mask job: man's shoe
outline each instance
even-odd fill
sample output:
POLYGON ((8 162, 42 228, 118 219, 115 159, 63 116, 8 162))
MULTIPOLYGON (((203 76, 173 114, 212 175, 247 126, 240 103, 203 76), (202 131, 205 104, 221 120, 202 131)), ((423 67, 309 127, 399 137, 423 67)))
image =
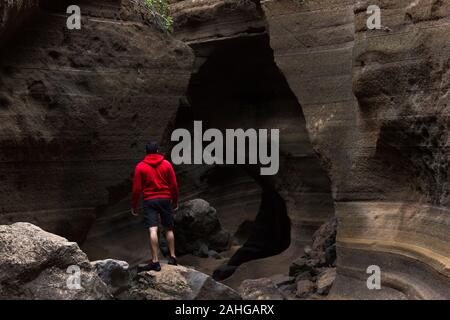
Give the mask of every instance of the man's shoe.
POLYGON ((177 265, 177 260, 176 258, 171 256, 170 258, 169 256, 168 263, 170 265, 178 266, 177 265))
POLYGON ((151 262, 151 263, 141 266, 139 266, 138 271, 138 272, 151 271, 157 271, 157 272, 161 271, 161 267, 159 262, 151 262))
POLYGON ((153 262, 149 264, 150 270, 157 271, 157 272, 161 271, 161 267, 159 262, 153 262))

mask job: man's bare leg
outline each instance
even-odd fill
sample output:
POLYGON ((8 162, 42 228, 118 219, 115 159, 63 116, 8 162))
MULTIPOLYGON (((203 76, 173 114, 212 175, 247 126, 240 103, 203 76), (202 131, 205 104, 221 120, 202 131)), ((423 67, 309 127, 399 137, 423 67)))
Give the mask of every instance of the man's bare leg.
POLYGON ((166 238, 168 245, 171 258, 172 257, 176 258, 175 251, 175 239, 173 230, 167 230, 166 234, 166 238))
POLYGON ((151 227, 150 230, 150 245, 152 257, 152 262, 157 262, 159 261, 158 254, 158 249, 159 245, 158 240, 158 227, 151 227))

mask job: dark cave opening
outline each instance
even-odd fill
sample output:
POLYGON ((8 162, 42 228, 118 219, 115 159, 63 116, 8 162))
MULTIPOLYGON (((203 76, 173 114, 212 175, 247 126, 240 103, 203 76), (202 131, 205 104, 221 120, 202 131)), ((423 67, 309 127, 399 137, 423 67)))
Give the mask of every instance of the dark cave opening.
MULTIPOLYGON (((302 111, 284 76, 275 64, 273 54, 267 33, 214 42, 209 44, 204 43, 191 45, 196 53, 197 72, 192 75, 186 101, 182 101, 175 123, 175 128, 184 128, 192 130, 193 121, 202 121, 205 128, 216 128, 220 130, 241 128, 245 130, 250 128, 261 129, 279 128, 281 133, 281 165, 295 158, 295 154, 302 153, 302 145, 310 143, 308 138, 296 142, 292 132, 300 130, 295 126, 304 127, 302 111)), ((249 188, 258 188, 258 207, 254 207, 253 220, 249 221, 242 217, 240 227, 249 226, 246 231, 242 245, 228 261, 214 272, 214 279, 223 280, 232 275, 238 266, 249 261, 277 255, 289 248, 291 241, 291 224, 286 203, 280 192, 280 181, 287 178, 288 165, 276 176, 261 176, 257 166, 217 166, 208 169, 199 165, 196 169, 189 169, 184 164, 177 169, 183 172, 185 184, 192 184, 191 180, 199 177, 203 182, 196 187, 207 189, 202 192, 186 192, 187 196, 203 194, 220 212, 222 203, 221 196, 211 194, 211 189, 222 194, 222 198, 230 198, 228 194, 234 192, 227 189, 237 187, 236 193, 240 191, 245 194, 244 188, 250 184, 232 183, 240 175, 252 180, 254 185, 249 188), (215 175, 222 176, 223 180, 211 178, 215 175)), ((241 201, 237 196, 229 201, 241 201)), ((232 210, 231 214, 242 214, 232 210)), ((244 199, 242 205, 249 201, 244 199)), ((235 232, 243 230, 229 230, 235 232)))

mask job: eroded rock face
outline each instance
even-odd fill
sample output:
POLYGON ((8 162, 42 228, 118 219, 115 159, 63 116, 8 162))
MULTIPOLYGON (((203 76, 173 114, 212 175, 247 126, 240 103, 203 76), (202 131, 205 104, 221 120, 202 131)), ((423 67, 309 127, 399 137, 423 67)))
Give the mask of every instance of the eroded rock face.
MULTIPOLYGON (((334 202, 339 222, 337 248, 337 276, 335 288, 330 292, 337 297, 372 298, 448 298, 449 278, 449 228, 448 106, 449 44, 447 20, 450 12, 449 5, 441 1, 372 1, 312 0, 301 3, 289 0, 261 2, 275 61, 288 83, 303 111, 308 135, 331 181, 334 202), (384 272, 384 290, 368 291, 365 282, 367 278, 366 268, 371 265, 379 265, 384 272), (382 8, 382 30, 366 30, 367 6, 376 4, 382 8)), ((180 38, 191 43, 202 63, 208 63, 211 47, 202 47, 202 38, 208 38, 209 45, 221 37, 219 30, 241 30, 231 34, 235 38, 244 38, 250 34, 239 18, 233 28, 228 25, 222 29, 218 20, 215 30, 210 27, 213 17, 207 23, 202 20, 197 23, 197 30, 202 30, 202 36, 183 25, 180 38)), ((176 7, 189 13, 202 8, 201 4, 193 5, 195 9, 188 9, 190 1, 183 1, 176 7)), ((242 16, 242 11, 235 9, 235 15, 242 16)), ((203 11, 211 11, 206 4, 203 11)))
POLYGON ((337 279, 331 294, 337 297, 368 298, 448 298, 450 285, 449 262, 449 244, 448 133, 448 94, 449 26, 445 23, 450 13, 448 4, 441 1, 348 1, 307 1, 302 6, 287 0, 267 2, 263 4, 276 61, 302 106, 312 143, 331 179, 339 224, 337 246, 337 279), (366 7, 377 3, 382 8, 383 30, 368 31, 366 27, 366 7), (366 268, 371 265, 378 265, 382 271, 383 290, 368 290, 366 268))
POLYGON ((10 225, 0 225, 0 299, 53 300, 89 300, 108 299, 112 298, 105 284, 91 266, 87 257, 79 248, 77 244, 56 235, 46 232, 38 227, 28 223, 17 223, 10 225), (80 282, 72 282, 69 277, 73 275, 68 267, 79 269, 80 282), (68 287, 68 283, 73 284, 79 283, 81 288, 68 287))
MULTIPOLYGON (((66 29, 66 14, 60 10, 65 2, 43 0, 40 7, 34 6, 33 16, 12 28, 0 29, 8 33, 7 41, 1 41, 0 74, 0 113, 2 120, 0 131, 0 224, 26 220, 69 239, 83 242, 97 215, 106 221, 107 229, 101 229, 101 221, 95 234, 105 240, 111 236, 116 238, 118 232, 126 226, 132 229, 136 221, 124 218, 120 224, 114 220, 118 213, 129 207, 128 198, 131 188, 131 177, 135 164, 143 157, 145 142, 150 139, 161 140, 167 125, 176 113, 179 98, 186 90, 192 66, 192 54, 187 46, 156 29, 146 18, 140 1, 81 1, 82 30, 70 30, 66 29)), ((18 22, 11 10, 27 7, 16 2, 2 0, 0 14, 18 22)), ((102 253, 101 257, 113 256, 102 253)))
POLYGON ((224 130, 228 128, 280 128, 280 169, 276 177, 261 177, 257 169, 243 166, 210 167, 204 168, 191 166, 180 170, 184 196, 204 198, 217 209, 219 217, 229 231, 238 233, 238 241, 244 245, 229 262, 213 273, 217 280, 229 277, 240 265, 245 264, 246 268, 237 269, 239 274, 229 279, 229 284, 236 288, 243 279, 268 276, 286 271, 286 266, 296 257, 300 255, 305 244, 310 243, 313 232, 333 215, 333 205, 329 180, 315 155, 309 140, 300 105, 285 79, 275 63, 260 5, 257 1, 179 1, 172 6, 175 18, 175 37, 191 45, 196 55, 196 67, 191 79, 188 92, 188 102, 180 109, 178 127, 191 129, 193 120, 203 120, 204 126, 224 130), (251 260, 264 258, 265 268, 252 264, 251 260), (218 7, 227 10, 227 16, 222 15, 218 7), (194 180, 195 184, 185 184, 194 180))
POLYGON ((186 42, 193 42, 213 40, 217 40, 217 38, 224 38, 233 37, 240 34, 260 32, 266 28, 262 19, 263 13, 258 1, 250 0, 206 0, 202 1, 180 0, 172 1, 171 10, 174 20, 176 36, 186 42))

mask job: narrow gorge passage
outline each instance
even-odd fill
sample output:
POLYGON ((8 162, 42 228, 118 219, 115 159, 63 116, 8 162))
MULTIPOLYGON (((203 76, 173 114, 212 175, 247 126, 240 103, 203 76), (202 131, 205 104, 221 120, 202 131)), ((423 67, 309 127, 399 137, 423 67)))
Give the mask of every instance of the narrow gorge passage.
MULTIPOLYGON (((380 0, 376 1, 298 0, 0 0, 0 299, 84 300, 103 299, 135 300, 223 299, 265 300, 450 299, 450 36, 450 0, 380 0), (146 154, 149 141, 159 141, 167 160, 173 164, 171 134, 178 128, 197 129, 195 120, 203 123, 203 132, 213 127, 226 137, 225 129, 280 129, 279 170, 275 176, 261 176, 260 165, 175 165, 181 196, 176 196, 174 179, 169 179, 173 187, 151 195, 179 199, 179 209, 173 214, 178 266, 171 266, 160 236, 161 272, 138 272, 153 266, 147 230, 141 206, 130 205, 130 193, 136 166, 146 154), (72 267, 80 267, 84 290, 78 292, 68 285, 72 267), (125 277, 123 283, 114 283, 111 275, 116 271, 125 277), (371 20, 380 20, 377 26, 369 27, 371 20)), ((257 154, 254 148, 246 156, 257 154)))
MULTIPOLYGON (((183 165, 178 167, 183 197, 187 199, 200 197, 207 200, 217 209, 221 222, 235 237, 236 246, 230 251, 235 252, 225 264, 215 267, 214 278, 221 280, 230 277, 240 265, 253 260, 279 255, 291 247, 295 247, 281 263, 265 263, 258 275, 267 276, 278 272, 287 273, 289 259, 294 260, 311 240, 312 233, 333 214, 333 209, 329 181, 313 152, 306 129, 301 107, 275 63, 268 35, 263 33, 191 45, 195 52, 197 71, 192 75, 186 100, 181 103, 175 127, 192 130, 193 121, 202 121, 204 128, 217 128, 221 130, 243 128, 280 129, 280 172, 275 176, 260 176, 258 167, 183 165)), ((237 275, 232 282, 236 285, 249 275, 237 275)), ((211 272, 211 268, 202 266, 203 261, 196 261, 196 267, 211 272)))

